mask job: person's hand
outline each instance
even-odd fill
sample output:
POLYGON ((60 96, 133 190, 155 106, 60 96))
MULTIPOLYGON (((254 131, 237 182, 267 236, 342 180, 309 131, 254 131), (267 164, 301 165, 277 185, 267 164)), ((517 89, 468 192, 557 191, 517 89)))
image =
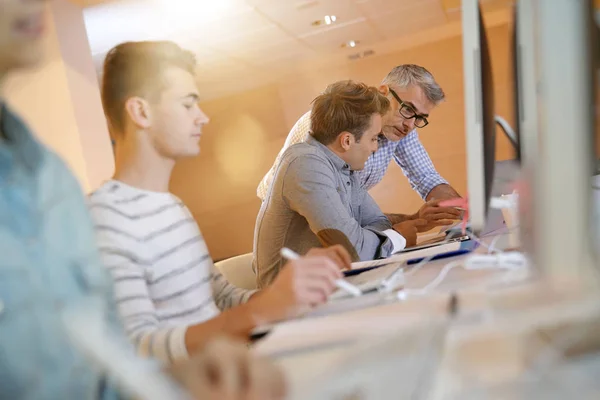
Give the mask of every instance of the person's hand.
POLYGON ((284 399, 286 392, 286 384, 282 371, 269 361, 251 355, 245 345, 222 338, 208 343, 202 352, 195 354, 188 360, 176 363, 169 367, 168 373, 188 391, 195 399, 202 400, 208 399, 215 400, 266 400, 284 399))
POLYGON ((346 270, 351 269, 351 257, 347 250, 343 246, 339 244, 324 248, 313 248, 307 252, 307 256, 322 256, 327 257, 337 265, 340 270, 346 270))
POLYGON ((417 235, 423 227, 427 225, 427 220, 423 219, 414 219, 412 220, 408 220, 394 225, 393 228, 405 238, 406 242, 406 248, 411 247, 416 245, 417 239, 417 235))
POLYGON ((469 220, 469 205, 468 196, 463 199, 463 198, 444 200, 440 202, 440 206, 447 207, 458 207, 462 208, 462 224, 461 224, 463 236, 466 232, 466 228, 469 220))
POLYGON ((434 227, 450 225, 461 219, 461 211, 454 207, 444 207, 439 204, 444 200, 432 200, 425 203, 414 216, 415 219, 422 219, 426 221, 426 224, 418 226, 418 233, 426 232, 434 228, 434 227))
POLYGON ((344 277, 337 264, 328 257, 319 255, 312 257, 308 255, 297 260, 288 262, 282 269, 272 284, 251 298, 257 314, 263 323, 294 317, 310 308, 325 302, 330 294, 336 289, 335 281, 344 277))

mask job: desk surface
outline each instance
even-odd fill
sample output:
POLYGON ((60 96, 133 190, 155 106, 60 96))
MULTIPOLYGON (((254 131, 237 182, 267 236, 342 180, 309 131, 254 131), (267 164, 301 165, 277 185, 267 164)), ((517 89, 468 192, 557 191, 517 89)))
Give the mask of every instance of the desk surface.
MULTIPOLYGON (((504 288, 489 286, 505 273, 497 270, 469 271, 459 268, 449 273, 446 279, 431 295, 410 297, 403 301, 382 301, 377 305, 329 315, 304 319, 282 324, 281 337, 274 336, 270 347, 264 345, 262 354, 271 354, 286 373, 293 393, 303 395, 293 398, 305 398, 306 388, 327 386, 324 379, 339 370, 345 377, 349 355, 362 351, 364 347, 386 335, 390 336, 422 326, 425 335, 434 323, 447 318, 448 302, 451 292, 459 293, 460 314, 449 326, 443 341, 443 351, 434 369, 423 372, 432 381, 420 385, 430 385, 433 391, 428 398, 436 399, 457 398, 479 399, 483 398, 502 399, 544 398, 600 398, 600 381, 594 371, 600 370, 600 357, 580 357, 560 362, 550 359, 549 368, 536 367, 537 360, 547 358, 548 337, 557 331, 553 326, 539 338, 533 334, 522 335, 527 320, 536 318, 537 306, 546 307, 542 317, 548 320, 565 313, 556 297, 541 285, 530 283, 504 288), (524 314, 516 318, 510 317, 514 310, 524 314), (307 347, 306 342, 318 345, 307 347), (528 307, 534 310, 527 315, 528 307)), ((424 267, 407 280, 407 287, 418 288, 431 281, 445 263, 441 260, 424 267)), ((386 377, 397 384, 416 385, 399 370, 420 362, 418 355, 408 354, 401 364, 395 367, 396 377, 386 377)), ((361 378, 363 384, 374 386, 380 375, 364 369, 347 376, 348 387, 354 387, 361 378)), ((595 328, 588 328, 594 339, 600 324, 600 303, 596 298, 591 307, 592 313, 598 318, 595 328)), ((388 392, 383 396, 379 393, 364 399, 387 398, 400 398, 388 392)), ((575 311, 581 313, 575 320, 580 322, 587 309, 576 304, 575 311)), ((391 357, 383 353, 382 359, 391 357)))
MULTIPOLYGON (((544 287, 536 295, 534 283, 514 284, 512 289, 500 283, 507 271, 497 270, 468 271, 462 268, 456 268, 451 270, 439 286, 425 297, 413 296, 401 301, 396 298, 379 294, 366 295, 361 298, 344 300, 332 309, 328 306, 313 312, 310 317, 277 325, 273 336, 269 336, 254 349, 260 354, 272 356, 285 370, 293 393, 300 393, 308 386, 312 386, 333 371, 342 370, 350 354, 359 347, 381 336, 446 318, 449 293, 459 293, 460 319, 452 323, 452 329, 445 338, 444 358, 436 373, 436 390, 432 398, 460 398, 539 398, 539 382, 504 385, 507 381, 523 375, 529 367, 523 354, 538 354, 544 347, 534 340, 524 341, 516 334, 512 337, 510 318, 501 327, 498 316, 523 309, 523 304, 547 305, 551 308, 553 298, 544 287), (470 385, 476 387, 474 392, 465 391, 470 385), (486 385, 484 394, 476 384, 486 385), (493 301, 495 292, 502 294, 493 301), (535 343, 529 350, 529 343, 535 343)), ((600 357, 582 357, 572 362, 563 363, 547 372, 545 390, 556 398, 564 398, 567 394, 559 384, 561 377, 568 376, 571 383, 578 385, 577 398, 600 398, 600 380, 585 374, 589 368, 600 369, 600 357), (582 394, 583 387, 594 395, 587 397, 582 394)), ((408 290, 422 288, 436 277, 444 266, 457 258, 433 261, 407 277, 405 286, 408 290)), ((485 242, 489 243, 494 239, 496 248, 507 248, 508 238, 500 211, 491 210, 485 242)), ((507 192, 515 170, 513 163, 507 163, 497 171, 494 194, 499 195, 507 192)), ((355 374, 347 379, 351 386, 358 378, 355 374)), ((483 252, 488 250, 481 247, 476 251, 483 252)), ((396 380, 403 380, 400 373, 396 380)))
MULTIPOLYGON (((308 382, 336 368, 356 345, 370 341, 377 337, 426 322, 434 317, 442 317, 446 315, 450 293, 460 291, 460 308, 465 312, 480 313, 487 304, 483 300, 487 291, 491 290, 507 272, 498 270, 469 271, 457 267, 450 271, 442 283, 428 296, 411 296, 401 302, 394 296, 375 293, 352 299, 339 300, 312 313, 311 317, 284 323, 276 326, 271 336, 267 336, 264 342, 258 344, 255 351, 274 358, 285 370, 292 388, 299 391, 308 382)), ((429 263, 412 274, 409 270, 406 280, 405 289, 420 289, 433 280, 447 263, 458 258, 439 260, 429 263)), ((485 238, 488 243, 496 237, 498 246, 502 247, 506 233, 500 229, 496 235, 485 238)), ((483 252, 487 250, 481 246, 477 251, 483 252)))

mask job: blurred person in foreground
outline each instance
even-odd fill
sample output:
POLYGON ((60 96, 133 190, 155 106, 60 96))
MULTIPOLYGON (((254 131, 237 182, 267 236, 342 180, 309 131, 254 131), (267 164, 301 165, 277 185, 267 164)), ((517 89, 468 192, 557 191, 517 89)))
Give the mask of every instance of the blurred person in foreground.
MULTIPOLYGON (((115 310, 111 281, 100 264, 92 225, 81 190, 74 176, 57 156, 37 141, 25 124, 1 100, 0 116, 0 399, 119 399, 127 397, 113 383, 112 377, 100 372, 70 341, 63 320, 64 314, 82 304, 93 303, 99 306, 89 310, 105 322, 123 343, 127 342, 115 310)), ((207 344, 197 356, 187 361, 165 368, 171 378, 182 385, 198 399, 267 399, 282 398, 285 393, 285 383, 280 371, 267 362, 250 357, 243 345, 220 339, 207 344)), ((41 59, 46 6, 48 2, 40 0, 0 0, 0 83, 9 73, 36 65, 41 59)), ((140 370, 160 371, 163 367, 153 361, 135 358, 132 350, 130 358, 140 370)))

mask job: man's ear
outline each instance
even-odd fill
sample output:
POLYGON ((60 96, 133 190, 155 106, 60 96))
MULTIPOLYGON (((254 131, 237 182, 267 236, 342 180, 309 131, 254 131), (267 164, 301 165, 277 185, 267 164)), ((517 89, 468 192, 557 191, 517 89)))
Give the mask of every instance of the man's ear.
POLYGON ((350 150, 350 146, 354 143, 354 137, 350 132, 344 131, 338 137, 339 142, 341 147, 346 151, 350 150))
POLYGON ((135 125, 143 129, 148 129, 151 125, 151 116, 150 107, 148 102, 142 98, 138 97, 130 97, 125 103, 125 108, 127 115, 135 125))
POLYGON ((378 89, 378 90, 382 95, 387 96, 389 92, 389 86, 387 85, 381 85, 378 89))

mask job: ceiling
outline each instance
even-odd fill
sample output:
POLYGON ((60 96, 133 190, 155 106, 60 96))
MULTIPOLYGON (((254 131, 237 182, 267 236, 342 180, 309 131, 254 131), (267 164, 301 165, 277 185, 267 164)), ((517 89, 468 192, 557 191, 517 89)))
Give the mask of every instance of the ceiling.
MULTIPOLYGON (((377 54, 387 47, 381 45, 417 32, 445 25, 460 20, 460 0, 119 0, 72 0, 84 6, 84 16, 94 60, 99 71, 106 52, 115 45, 124 41, 169 39, 196 53, 198 61, 198 79, 204 99, 213 98, 271 82, 291 73, 300 66, 307 66, 332 57, 343 62, 363 57, 366 50, 377 54), (323 21, 325 16, 335 16, 335 23, 314 26, 314 21, 323 21), (357 41, 356 47, 341 47, 350 40, 357 41)), ((483 0, 484 12, 507 8, 515 0, 483 0)))

